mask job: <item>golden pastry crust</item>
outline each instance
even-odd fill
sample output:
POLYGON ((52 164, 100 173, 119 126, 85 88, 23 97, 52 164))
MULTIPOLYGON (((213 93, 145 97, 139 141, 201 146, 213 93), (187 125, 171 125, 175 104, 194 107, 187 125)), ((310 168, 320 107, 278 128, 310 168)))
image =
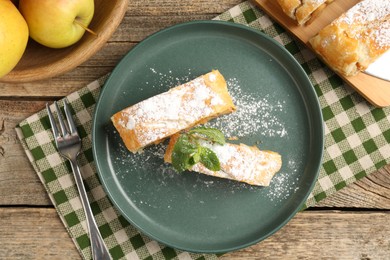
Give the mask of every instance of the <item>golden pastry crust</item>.
POLYGON ((333 2, 333 0, 277 0, 283 11, 286 14, 293 19, 296 20, 299 25, 303 25, 308 22, 315 18, 329 3, 333 2))
POLYGON ((213 71, 184 84, 173 88, 168 91, 147 99, 114 114, 111 119, 128 150, 134 153, 151 144, 155 144, 160 142, 164 139, 182 130, 190 128, 198 124, 204 123, 211 119, 223 114, 231 113, 236 109, 229 93, 228 93, 226 81, 222 75, 217 69, 213 71))
MULTIPOLYGON (((193 171, 220 178, 224 178, 259 186, 269 186, 272 178, 280 169, 282 165, 282 160, 280 154, 270 151, 261 151, 255 146, 248 146, 244 144, 235 144, 227 143, 224 145, 215 145, 207 143, 201 145, 205 145, 216 153, 220 161, 221 170, 217 171, 212 171, 208 169, 200 163, 195 165, 190 169, 193 171)), ((180 135, 176 134, 171 137, 164 158, 165 162, 170 163, 174 146, 180 135)))
POLYGON ((381 55, 387 51, 390 47, 390 1, 384 0, 364 0, 350 9, 323 29, 309 41, 316 53, 334 70, 345 76, 354 76, 359 72, 364 70, 381 55))
POLYGON ((282 9, 284 13, 294 20, 296 20, 295 12, 298 7, 302 5, 301 0, 277 0, 278 3, 282 9))

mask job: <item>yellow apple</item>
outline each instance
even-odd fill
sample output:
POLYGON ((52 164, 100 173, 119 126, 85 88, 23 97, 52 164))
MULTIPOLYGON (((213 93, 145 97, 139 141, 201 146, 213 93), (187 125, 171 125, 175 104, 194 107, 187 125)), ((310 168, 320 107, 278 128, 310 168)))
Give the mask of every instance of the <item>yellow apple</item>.
POLYGON ((29 35, 27 24, 18 10, 10 0, 0 0, 0 77, 2 77, 13 69, 17 64, 21 58, 26 48, 29 35))
POLYGON ((39 43, 48 47, 55 48, 61 48, 69 46, 79 41, 85 32, 85 28, 90 24, 94 13, 94 0, 19 0, 19 9, 27 22, 29 29, 30 37, 39 43))

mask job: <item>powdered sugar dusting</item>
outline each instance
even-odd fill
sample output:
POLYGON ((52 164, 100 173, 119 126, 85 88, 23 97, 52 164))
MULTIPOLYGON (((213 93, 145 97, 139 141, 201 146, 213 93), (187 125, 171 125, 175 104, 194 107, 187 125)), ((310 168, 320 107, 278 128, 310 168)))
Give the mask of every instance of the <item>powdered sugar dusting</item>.
POLYGON ((209 79, 211 82, 215 82, 216 80, 216 76, 213 74, 211 74, 209 75, 209 79))
POLYGON ((344 21, 351 25, 355 20, 363 24, 367 24, 374 21, 378 20, 382 20, 389 16, 390 12, 390 1, 386 0, 363 0, 354 6, 345 13, 344 21))
POLYGON ((115 139, 119 142, 119 147, 117 151, 119 155, 115 159, 115 163, 125 166, 129 166, 125 173, 128 173, 132 171, 147 170, 154 170, 160 167, 161 161, 163 158, 167 145, 166 143, 162 143, 155 145, 151 146, 139 153, 134 154, 129 152, 122 142, 120 142, 119 137, 115 129, 113 135, 118 137, 115 139))
POLYGON ((121 126, 135 132, 140 146, 145 146, 159 140, 191 125, 192 123, 211 116, 214 114, 214 105, 223 104, 222 100, 216 92, 206 85, 204 77, 215 74, 217 72, 209 72, 211 73, 199 77, 178 87, 173 88, 168 91, 152 97, 140 102, 121 111, 121 117, 127 122, 121 126))
POLYGON ((299 190, 299 188, 297 185, 298 178, 297 177, 295 181, 288 181, 288 174, 286 173, 281 173, 277 175, 273 178, 274 188, 269 190, 266 197, 272 201, 279 201, 287 199, 290 196, 299 190))
POLYGON ((286 167, 289 171, 287 172, 280 172, 273 177, 272 181, 271 186, 269 190, 266 194, 267 198, 271 201, 279 202, 288 198, 293 194, 299 190, 299 184, 298 186, 299 177, 291 178, 296 173, 298 164, 294 159, 290 159, 284 164, 287 164, 286 167))
POLYGON ((285 101, 278 101, 274 103, 270 101, 268 95, 260 98, 253 95, 242 90, 240 83, 235 77, 231 79, 227 79, 228 89, 237 108, 237 111, 217 118, 207 123, 206 126, 214 127, 222 130, 227 138, 235 137, 239 138, 252 135, 256 133, 263 136, 270 137, 284 137, 288 135, 284 122, 278 118, 276 114, 285 112, 284 107, 285 101))
MULTIPOLYGON (((163 73, 158 71, 154 68, 150 67, 149 70, 154 74, 158 76, 159 78, 158 82, 155 84, 150 83, 152 82, 147 81, 146 80, 145 85, 152 88, 163 90, 167 90, 167 86, 177 86, 189 81, 194 78, 191 69, 187 69, 186 75, 183 75, 179 77, 174 76, 172 71, 170 69, 167 73, 163 73)), ((143 89, 141 86, 140 90, 142 91, 143 89)))
POLYGON ((280 156, 277 154, 271 152, 261 151, 256 148, 245 145, 236 145, 228 143, 224 145, 214 144, 204 141, 200 141, 203 146, 207 147, 216 153, 217 157, 219 158, 221 169, 220 171, 211 171, 199 163, 193 166, 192 170, 195 171, 204 173, 208 175, 226 178, 245 182, 254 185, 265 186, 269 186, 271 180, 275 173, 280 169, 281 165, 280 156))
POLYGON ((351 33, 349 36, 353 37, 357 39, 363 37, 375 41, 380 48, 390 48, 390 1, 386 0, 365 0, 360 2, 354 6, 350 9, 337 20, 336 19, 336 23, 346 23, 350 25, 357 24, 353 27, 350 27, 351 33))

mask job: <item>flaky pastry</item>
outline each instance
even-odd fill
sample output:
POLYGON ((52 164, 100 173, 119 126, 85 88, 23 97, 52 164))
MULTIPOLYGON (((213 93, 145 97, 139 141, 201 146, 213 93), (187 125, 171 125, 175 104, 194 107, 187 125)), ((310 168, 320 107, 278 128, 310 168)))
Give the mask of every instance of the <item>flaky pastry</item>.
POLYGON ((334 0, 277 0, 283 11, 287 15, 293 19, 296 20, 299 25, 303 25, 313 19, 320 14, 320 12, 330 3, 334 0))
POLYGON ((170 136, 180 131, 205 122, 220 115, 233 112, 235 109, 232 99, 228 92, 226 81, 222 75, 217 69, 203 75, 191 81, 176 87, 172 88, 168 91, 152 97, 133 105, 118 112, 111 117, 112 122, 119 133, 124 143, 129 150, 134 153, 149 145, 158 143, 170 136))
MULTIPOLYGON (((200 163, 196 164, 189 170, 216 177, 224 178, 259 186, 269 186, 272 178, 280 169, 282 165, 281 155, 275 152, 259 150, 256 146, 248 146, 244 144, 238 144, 226 143, 223 145, 207 143, 206 142, 201 144, 214 151, 219 159, 221 169, 218 171, 212 171, 208 169, 200 163)), ((171 137, 163 160, 168 163, 172 163, 172 153, 176 142, 180 135, 176 134, 171 137)))
POLYGON ((334 70, 345 76, 354 76, 359 72, 364 70, 373 62, 390 48, 390 1, 386 0, 365 0, 360 2, 346 12, 323 29, 309 41, 316 53, 334 70))

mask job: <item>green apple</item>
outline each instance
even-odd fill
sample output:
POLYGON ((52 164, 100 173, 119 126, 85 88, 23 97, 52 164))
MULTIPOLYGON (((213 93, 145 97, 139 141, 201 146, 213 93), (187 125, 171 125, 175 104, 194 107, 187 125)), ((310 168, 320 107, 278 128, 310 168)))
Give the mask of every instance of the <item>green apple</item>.
POLYGON ((10 0, 0 0, 0 77, 2 77, 13 69, 17 64, 21 58, 26 48, 28 40, 29 34, 28 28, 26 23, 22 16, 18 10, 10 0))
POLYGON ((55 48, 61 48, 69 46, 80 40, 91 21, 94 14, 94 0, 19 0, 19 9, 27 22, 29 29, 30 37, 39 43, 48 47, 55 48))

